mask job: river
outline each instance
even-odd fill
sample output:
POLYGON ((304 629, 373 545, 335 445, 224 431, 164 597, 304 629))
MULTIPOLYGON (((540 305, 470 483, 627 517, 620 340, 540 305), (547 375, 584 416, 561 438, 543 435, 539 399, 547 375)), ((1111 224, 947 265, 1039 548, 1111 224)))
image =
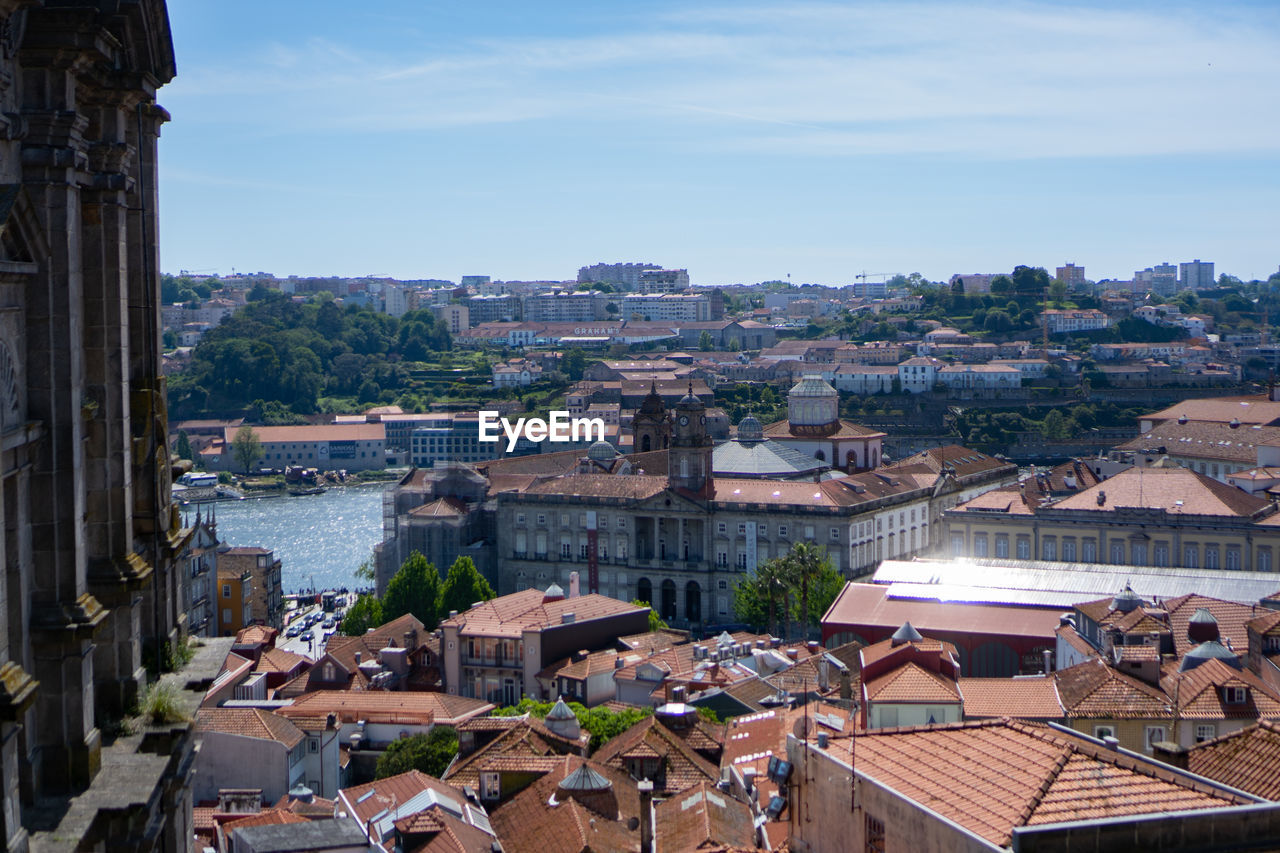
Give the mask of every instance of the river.
POLYGON ((368 584, 355 579, 354 572, 382 538, 382 484, 329 489, 321 495, 248 498, 243 500, 201 504, 202 511, 215 507, 218 534, 221 541, 234 546, 258 546, 273 550, 282 563, 282 584, 286 593, 304 589, 353 588, 368 584))

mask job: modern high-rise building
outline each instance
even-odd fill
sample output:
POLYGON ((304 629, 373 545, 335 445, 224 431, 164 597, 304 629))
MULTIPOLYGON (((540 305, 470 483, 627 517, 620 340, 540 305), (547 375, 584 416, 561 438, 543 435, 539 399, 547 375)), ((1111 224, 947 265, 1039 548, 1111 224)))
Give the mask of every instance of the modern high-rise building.
POLYGON ((583 283, 602 283, 628 290, 638 290, 641 272, 651 270, 662 270, 659 265, 644 263, 618 263, 612 264, 598 263, 579 268, 577 281, 583 283))
POLYGON ((1203 262, 1196 258, 1191 262, 1184 262, 1180 264, 1180 283, 1182 289, 1198 290, 1211 289, 1215 286, 1216 282, 1213 262, 1203 262))
POLYGON ((1085 282, 1085 268, 1069 262, 1063 266, 1057 267, 1055 277, 1060 281, 1067 285, 1068 289, 1082 287, 1085 282))

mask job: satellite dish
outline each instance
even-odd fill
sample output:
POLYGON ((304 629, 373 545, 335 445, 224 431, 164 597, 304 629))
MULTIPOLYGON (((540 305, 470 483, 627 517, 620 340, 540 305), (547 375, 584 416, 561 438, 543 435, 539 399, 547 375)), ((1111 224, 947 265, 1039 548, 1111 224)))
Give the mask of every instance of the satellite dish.
POLYGON ((807 715, 797 719, 793 727, 793 734, 798 738, 804 739, 808 736, 811 726, 811 721, 807 715))

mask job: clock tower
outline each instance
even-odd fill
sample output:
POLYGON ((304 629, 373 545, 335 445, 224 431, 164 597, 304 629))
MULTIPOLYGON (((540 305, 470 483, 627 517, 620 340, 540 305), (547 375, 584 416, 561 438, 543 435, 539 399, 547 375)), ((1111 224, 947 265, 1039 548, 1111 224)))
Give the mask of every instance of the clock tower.
POLYGON ((708 496, 712 477, 712 441, 707 432, 706 408, 702 401, 694 395, 691 381, 688 393, 676 403, 673 415, 674 421, 668 463, 668 480, 670 486, 708 496))
POLYGON ((663 400, 656 390, 656 383, 651 383, 651 390, 635 413, 632 424, 633 438, 633 454, 667 449, 670 443, 671 431, 671 423, 663 400))

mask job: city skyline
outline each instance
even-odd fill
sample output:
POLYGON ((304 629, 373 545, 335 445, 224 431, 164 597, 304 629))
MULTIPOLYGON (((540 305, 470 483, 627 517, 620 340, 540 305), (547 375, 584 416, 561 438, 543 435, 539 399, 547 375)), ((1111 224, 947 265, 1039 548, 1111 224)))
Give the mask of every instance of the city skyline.
POLYGON ((538 10, 510 3, 476 9, 395 2, 355 15, 330 3, 247 6, 199 1, 171 8, 180 72, 160 101, 174 114, 161 139, 161 245, 164 270, 453 279, 473 273, 504 279, 567 279, 594 262, 645 261, 689 269, 695 285, 781 279, 839 285, 861 274, 921 272, 929 278, 1074 261, 1093 279, 1124 278, 1149 265, 1201 258, 1242 279, 1269 277, 1280 262, 1272 250, 1280 154, 1280 13, 1266 3, 1174 4, 913 3, 909 4, 647 4, 643 11, 579 3, 538 10))

